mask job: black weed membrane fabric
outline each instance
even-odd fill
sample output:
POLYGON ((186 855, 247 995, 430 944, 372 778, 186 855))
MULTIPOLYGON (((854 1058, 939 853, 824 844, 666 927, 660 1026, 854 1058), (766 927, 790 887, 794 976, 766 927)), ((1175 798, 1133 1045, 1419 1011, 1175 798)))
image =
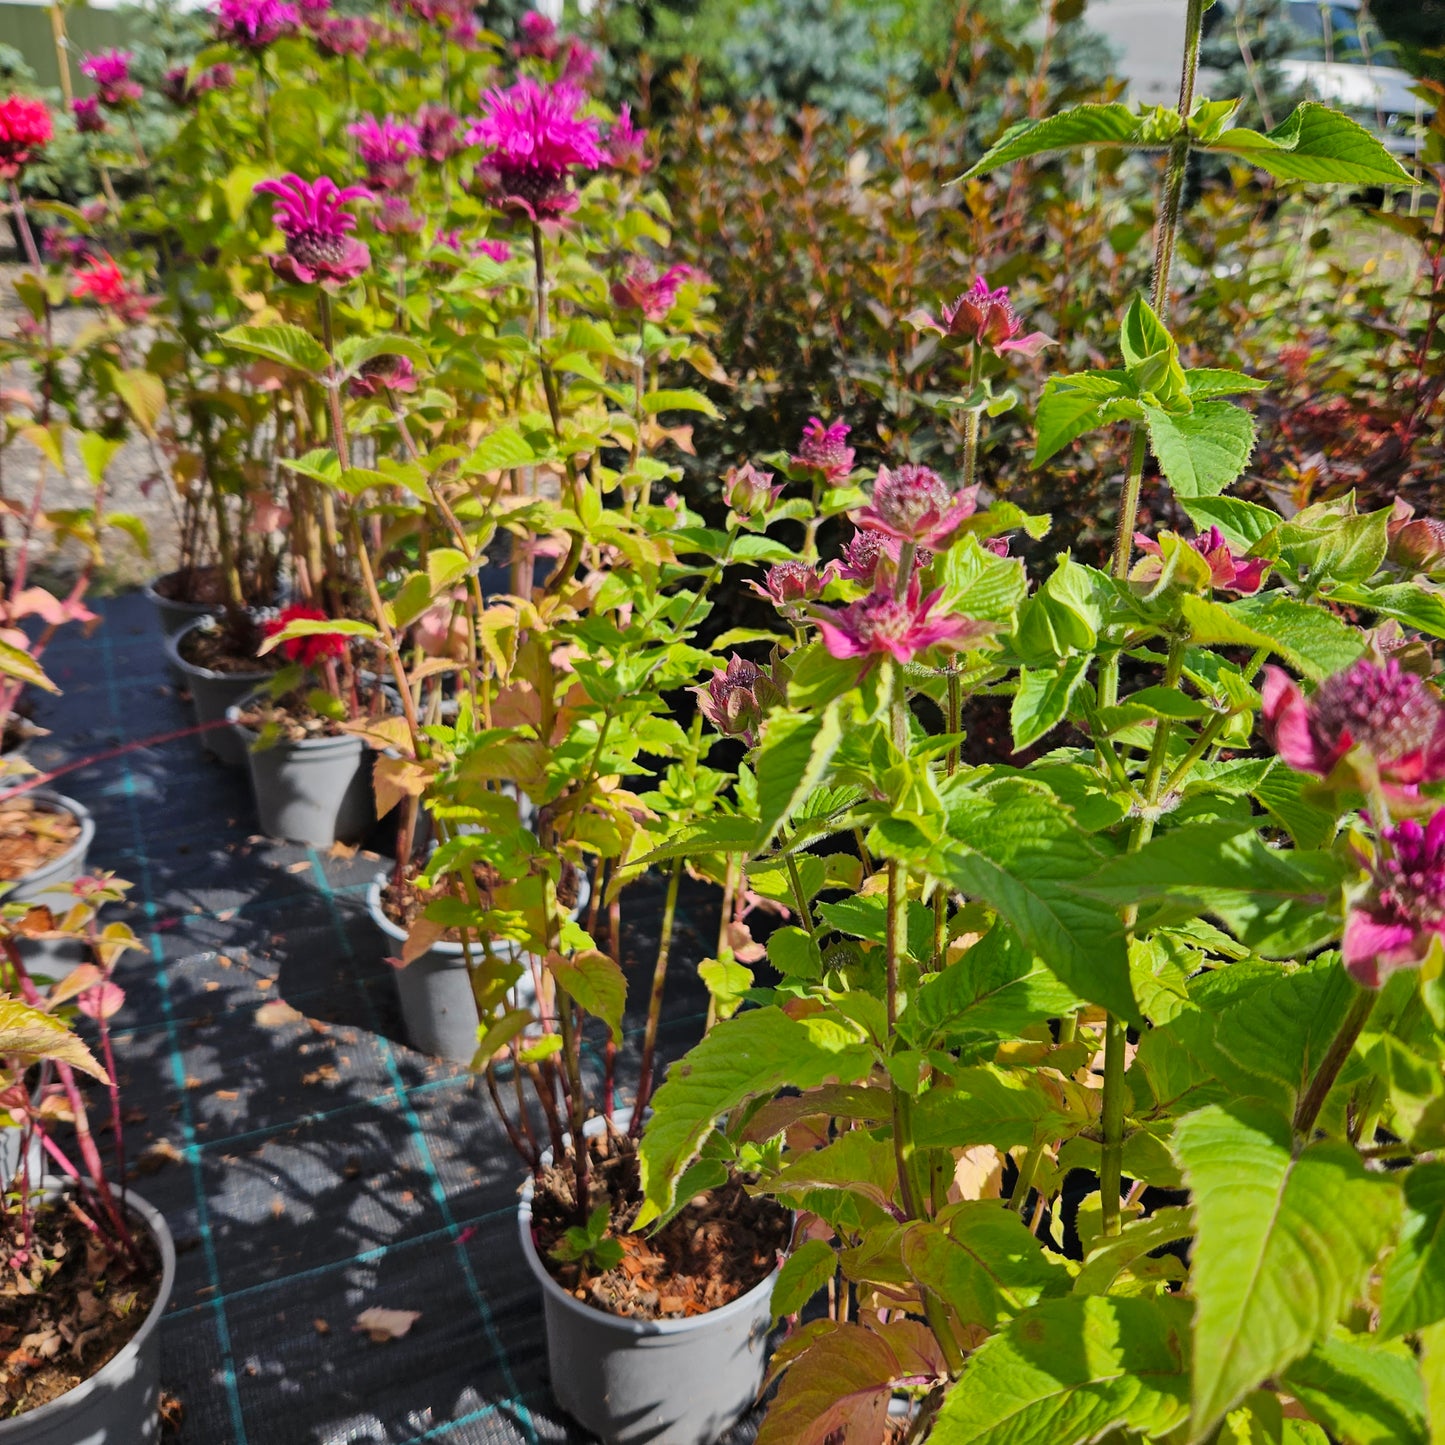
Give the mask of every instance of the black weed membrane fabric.
MULTIPOLYGON (((257 837, 246 778, 204 757, 194 736, 148 742, 190 724, 189 709, 168 685, 159 635, 143 597, 111 601, 93 638, 65 638, 45 660, 63 695, 42 700, 37 721, 51 731, 28 754, 42 772, 88 759, 50 785, 90 807, 98 825, 90 862, 133 883, 125 916, 145 946, 118 966, 127 1001, 114 1022, 134 1186, 166 1215, 178 1245, 178 1280, 164 1328, 163 1384, 184 1411, 176 1439, 196 1445, 493 1445, 590 1439, 558 1413, 550 1395, 539 1298, 518 1246, 516 1203, 521 1170, 479 1080, 405 1047, 386 953, 364 907, 365 888, 383 864, 376 851, 342 859, 257 837), (371 1306, 421 1312, 406 1336, 376 1344, 353 1324, 371 1306)), ((699 1038, 706 998, 690 966, 712 949, 717 901, 700 889, 681 911, 661 1046, 674 1059, 699 1038)), ((662 892, 641 884, 624 910, 624 948, 635 1000, 646 999, 662 892)), ((632 1015, 621 1079, 633 1077, 642 1017, 632 1015)), ((755 1419, 730 1434, 729 1445, 753 1440, 755 1419)))

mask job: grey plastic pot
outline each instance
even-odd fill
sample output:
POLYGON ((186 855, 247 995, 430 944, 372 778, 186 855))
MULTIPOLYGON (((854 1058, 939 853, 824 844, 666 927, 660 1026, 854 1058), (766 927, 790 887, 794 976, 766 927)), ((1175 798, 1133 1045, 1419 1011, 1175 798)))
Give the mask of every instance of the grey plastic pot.
MULTIPOLYGON (((408 1041, 417 1051, 468 1065, 476 1054, 479 1038, 479 1017, 462 944, 442 941, 406 965, 393 971, 408 1041)), ((532 971, 533 957, 511 941, 492 941, 493 952, 524 968, 515 990, 518 1006, 528 1010, 536 1005, 536 989, 532 971)), ((386 916, 380 897, 388 875, 378 872, 367 891, 367 907, 375 925, 398 946, 405 943, 408 932, 386 916)), ((590 881, 584 873, 579 880, 579 899, 571 914, 574 920, 590 899, 590 881)))
POLYGON ((227 723, 228 710, 255 690, 272 675, 268 670, 242 673, 220 673, 187 661, 179 650, 188 635, 207 620, 203 618, 188 624, 178 633, 165 639, 167 657, 182 677, 191 695, 197 723, 210 725, 199 736, 200 747, 223 763, 238 768, 247 766, 246 745, 227 723))
MULTIPOLYGON (((5 887, 0 884, 0 902, 23 903, 47 907, 58 917, 63 916, 75 901, 69 885, 86 872, 89 849, 95 837, 95 823, 89 811, 79 802, 51 790, 36 789, 27 796, 44 811, 71 813, 81 825, 80 835, 68 850, 42 867, 5 887)), ((16 942, 28 972, 41 974, 53 981, 65 976, 88 957, 88 945, 71 939, 23 938, 16 942)))
POLYGON ((532 1232, 533 1181, 529 1178, 523 1188, 518 1215, 522 1252, 542 1292, 551 1386, 556 1402, 571 1417, 607 1445, 713 1445, 756 1401, 764 1384, 772 1319, 771 1301, 777 1270, 747 1293, 720 1309, 681 1320, 642 1321, 611 1315, 578 1301, 555 1281, 540 1258, 532 1232))
MULTIPOLYGON (((217 605, 175 600, 157 590, 158 585, 180 574, 173 572, 159 576, 145 586, 142 593, 153 608, 163 638, 170 638, 201 618, 217 615, 220 609, 217 605)), ((174 683, 181 686, 184 681, 184 675, 175 663, 168 659, 168 670, 174 683)))
POLYGON ((240 721, 238 716, 253 699, 249 697, 227 710, 227 717, 246 754, 261 831, 269 837, 324 847, 340 842, 357 843, 375 821, 372 781, 373 752, 360 737, 348 734, 295 741, 282 740, 260 750, 255 747, 259 735, 240 721))
POLYGON ((159 1293, 140 1329, 121 1351, 89 1379, 52 1402, 19 1416, 0 1422, 0 1445, 149 1445, 160 1438, 159 1406, 160 1337, 158 1327, 173 1291, 176 1263, 173 1239, 162 1215, 136 1194, 128 1191, 126 1198, 133 1217, 150 1231, 158 1246, 163 1266, 159 1293))

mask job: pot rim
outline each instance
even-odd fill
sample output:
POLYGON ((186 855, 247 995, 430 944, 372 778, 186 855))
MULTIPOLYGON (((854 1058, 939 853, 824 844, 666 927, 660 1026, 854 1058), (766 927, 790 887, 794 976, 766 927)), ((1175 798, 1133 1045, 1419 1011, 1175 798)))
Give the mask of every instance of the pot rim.
MULTIPOLYGON (((730 1322, 739 1316, 756 1312, 764 1300, 769 1300, 782 1267, 781 1263, 754 1287, 727 1304, 704 1313, 679 1320, 646 1321, 615 1315, 580 1302, 557 1283, 541 1260, 533 1237, 531 1223, 535 1180, 528 1175, 521 1190, 517 1219, 523 1254, 547 1301, 564 1307, 573 1315, 586 1318, 602 1330, 611 1330, 638 1340, 657 1336, 672 1337, 696 1333, 713 1324, 730 1322)), ((599 1132, 606 1123, 601 1115, 584 1123, 583 1134, 599 1132)), ((614 1122, 626 1127, 632 1111, 628 1108, 614 1111, 614 1122)))
POLYGON ((210 619, 210 613, 197 618, 175 633, 165 637, 163 641, 165 652, 172 663, 188 675, 210 681, 246 681, 263 682, 272 675, 269 671, 258 671, 251 673, 223 673, 189 662, 180 654, 180 644, 183 639, 210 619))
MULTIPOLYGON (((299 752, 342 751, 362 751, 367 745, 365 739, 356 734, 343 733, 298 739, 280 737, 271 747, 261 751, 292 750, 299 752)), ((248 751, 252 751, 261 734, 240 721, 240 712, 261 695, 262 689, 256 689, 226 709, 226 721, 246 742, 248 751)))
POLYGON ((93 815, 83 804, 52 789, 37 788, 28 790, 28 796, 32 801, 50 805, 48 811, 70 813, 82 825, 79 837, 65 852, 30 873, 0 883, 0 901, 39 876, 54 871, 60 871, 78 858, 83 860, 94 840, 96 827, 93 815))
POLYGON ((30 1430, 55 1423, 115 1377, 127 1372, 151 1334, 155 1332, 169 1304, 175 1281, 176 1259, 173 1237, 163 1215, 134 1190, 127 1188, 124 1193, 124 1203, 130 1213, 144 1223, 156 1242, 161 1255, 161 1279, 157 1296, 140 1328, 116 1355, 92 1375, 55 1400, 19 1416, 0 1422, 0 1442, 10 1439, 23 1442, 30 1430))
POLYGON ((216 614, 225 609, 223 603, 206 603, 168 597, 156 591, 156 583, 178 575, 185 569, 176 568, 163 573, 156 574, 143 584, 142 593, 153 604, 181 610, 195 611, 197 617, 216 614))

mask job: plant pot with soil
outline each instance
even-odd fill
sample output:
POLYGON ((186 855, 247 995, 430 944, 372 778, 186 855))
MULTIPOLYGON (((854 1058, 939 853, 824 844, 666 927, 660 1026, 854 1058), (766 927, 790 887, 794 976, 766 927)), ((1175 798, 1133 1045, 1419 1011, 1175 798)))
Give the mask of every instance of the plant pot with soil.
POLYGON ((46 926, 64 919, 76 901, 71 885, 85 874, 96 827, 89 811, 81 803, 50 790, 34 789, 0 800, 0 903, 29 905, 31 915, 13 941, 29 969, 53 979, 70 972, 89 955, 85 940, 46 926))
MULTIPOLYGON (((424 917, 430 904, 440 902, 444 910, 450 895, 445 885, 426 886, 413 867, 398 877, 396 871, 377 873, 367 892, 367 908, 376 927, 399 947, 392 959, 400 1005, 409 1043, 420 1052, 470 1065, 478 1055, 480 1036, 479 992, 487 999, 500 981, 510 989, 511 1007, 529 1012, 538 1009, 538 982, 545 974, 540 958, 515 939, 469 935, 464 941, 459 927, 428 927, 424 917)), ((558 902, 574 921, 590 901, 591 885, 585 872, 567 869, 557 888, 558 902)), ((490 903, 497 885, 496 874, 483 864, 474 870, 479 899, 490 903)))
POLYGON ((643 1204, 635 1141, 622 1131, 628 1115, 621 1111, 615 1128, 596 1118, 584 1130, 590 1167, 586 1210, 577 1207, 575 1168, 547 1160, 541 1172, 525 1184, 518 1216, 522 1252, 542 1292, 552 1392, 566 1413, 609 1445, 712 1445, 755 1403, 764 1384, 772 1319, 772 1295, 782 1254, 789 1242, 792 1221, 773 1201, 752 1198, 737 1178, 699 1196, 661 1229, 649 1234, 629 1232, 643 1204), (574 1223, 585 1212, 587 1225, 574 1223))
POLYGON ((162 637, 173 637, 200 618, 220 616, 226 609, 226 589, 222 569, 217 566, 182 567, 156 577, 144 587, 143 594, 154 610, 162 637))
POLYGON ((227 723, 227 710, 270 679, 275 668, 257 654, 262 634, 257 619, 250 614, 232 612, 219 619, 203 617, 185 626, 180 632, 165 639, 166 654, 190 693, 197 723, 204 729, 199 734, 200 748, 231 767, 246 767, 245 744, 227 723))

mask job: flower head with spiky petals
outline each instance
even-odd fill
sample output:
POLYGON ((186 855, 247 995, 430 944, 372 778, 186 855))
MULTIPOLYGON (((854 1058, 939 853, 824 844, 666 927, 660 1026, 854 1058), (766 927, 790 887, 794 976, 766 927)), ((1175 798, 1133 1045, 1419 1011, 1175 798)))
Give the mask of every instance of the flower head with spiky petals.
POLYGON ((648 131, 635 126, 630 105, 625 103, 619 107, 618 116, 607 132, 605 146, 607 164, 617 171, 636 176, 650 169, 653 163, 647 153, 648 131))
POLYGON ((415 391, 417 383, 413 363, 404 356, 384 354, 363 362, 357 373, 348 384, 349 394, 361 398, 373 397, 384 389, 394 393, 415 391))
POLYGON ((463 147, 462 139, 458 133, 460 118, 442 104, 427 103, 419 108, 414 118, 418 144, 422 155, 433 164, 441 164, 463 147))
POLYGON ((25 166, 37 157, 53 136, 53 126, 49 110, 42 101, 18 94, 11 94, 0 100, 0 180, 12 180, 18 178, 25 166))
POLYGON ((874 485, 872 504, 849 515, 859 527, 879 532, 903 542, 938 550, 946 546, 962 524, 976 509, 977 487, 972 487, 953 493, 933 469, 915 464, 905 464, 894 470, 881 466, 874 485))
POLYGON ((487 147, 490 153, 479 168, 479 180, 501 208, 536 219, 563 215, 578 203, 569 183, 573 169, 596 170, 604 163, 597 120, 579 114, 588 97, 578 87, 564 83, 547 85, 525 76, 507 90, 493 90, 485 97, 483 115, 470 129, 468 141, 487 147))
POLYGON ((95 96, 75 98, 72 103, 72 115, 77 131, 82 134, 102 134, 108 129, 107 122, 102 112, 100 99, 95 96))
MULTIPOLYGON (((885 569, 895 578, 901 558, 901 542, 879 531, 859 528, 844 546, 841 558, 829 564, 838 576, 870 588, 874 586, 878 576, 880 563, 887 563, 885 569)), ((916 573, 932 561, 933 553, 925 548, 915 548, 913 566, 916 573)))
POLYGON ((1307 700, 1282 668, 1268 666, 1263 685, 1263 730, 1280 758, 1293 769, 1329 778, 1355 748, 1365 753, 1388 798, 1398 801, 1415 800, 1420 785, 1445 778, 1445 711, 1436 692, 1417 674, 1403 670, 1393 657, 1382 662, 1367 657, 1325 679, 1307 700))
POLYGON ((482 239, 476 242, 472 248, 474 254, 483 256, 499 265, 504 265, 511 261, 513 253, 510 244, 503 240, 482 239))
MULTIPOLYGON (((1234 550, 1217 526, 1213 526, 1191 539, 1189 545, 1203 557, 1210 570, 1212 587, 1248 596, 1258 592, 1272 563, 1266 558, 1249 558, 1234 550)), ((1135 544, 1147 555, 1131 572, 1132 581, 1155 582, 1163 575, 1164 553, 1160 543, 1141 533, 1135 533, 1135 544)))
POLYGON ((345 208, 349 201, 373 197, 367 188, 355 185, 339 188, 328 176, 309 183, 293 173, 282 178, 264 181, 254 186, 257 193, 273 195, 278 201, 273 219, 286 238, 286 254, 269 258, 274 271, 284 280, 336 289, 360 275, 370 264, 369 248, 349 235, 358 222, 345 208))
POLYGON ((996 630, 994 624, 967 617, 933 616, 933 609, 943 594, 941 588, 922 598, 919 576, 912 576, 903 598, 897 597, 885 570, 879 577, 873 591, 844 608, 814 607, 811 614, 819 627, 827 651, 836 659, 869 658, 888 655, 900 664, 912 661, 916 655, 935 645, 956 649, 996 630))
POLYGON ((515 46, 518 56, 534 57, 547 61, 553 60, 558 53, 560 45, 557 25, 550 17, 538 11, 531 11, 524 14, 518 22, 518 36, 515 46))
POLYGON ((751 590, 759 596, 771 602, 788 617, 799 618, 803 605, 816 601, 822 594, 830 574, 826 570, 822 573, 807 563, 796 560, 789 560, 770 566, 763 585, 753 582, 747 583, 751 590))
POLYGON ((130 67, 133 57, 131 52, 113 49, 82 60, 80 69, 96 85, 99 104, 107 108, 122 109, 140 100, 144 92, 140 84, 130 77, 130 67))
POLYGON ((641 313, 644 319, 655 323, 661 322, 672 308, 682 284, 694 275, 693 267, 685 264, 674 265, 660 274, 651 261, 643 257, 634 257, 629 261, 621 278, 611 285, 611 299, 619 309, 641 313))
POLYGON ((348 127, 349 132, 357 141, 357 154, 367 171, 367 183, 378 190, 397 191, 408 189, 414 182, 407 163, 421 154, 420 134, 416 125, 393 116, 381 118, 368 114, 348 127))
POLYGON ((693 689, 703 715, 724 735, 740 737, 749 747, 756 744, 759 729, 767 711, 784 700, 784 692, 770 672, 735 654, 724 669, 718 669, 706 686, 693 689))
POLYGON ((75 300, 89 300, 130 324, 140 322, 157 303, 133 289, 125 275, 111 257, 100 257, 75 270, 71 293, 75 300))
POLYGON ((218 0, 214 13, 218 36, 240 47, 255 51, 264 50, 280 38, 297 33, 301 27, 301 13, 289 0, 218 0))
POLYGON ((846 479, 852 471, 855 457, 854 449, 846 445, 846 439, 851 429, 846 423, 839 421, 827 426, 817 417, 810 417, 804 428, 797 452, 791 459, 794 465, 820 473, 826 482, 836 483, 846 479))
POLYGON ((1001 355, 1014 352, 1033 357, 1055 341, 1040 331, 1021 337, 1022 325, 1013 308, 1007 286, 991 290, 981 275, 952 305, 943 305, 941 322, 926 311, 916 311, 907 319, 918 329, 937 333, 948 346, 981 345, 1001 355))
POLYGON ((1412 818, 1383 828, 1378 856, 1362 858, 1372 874, 1367 893, 1348 910, 1342 944, 1343 961, 1351 976, 1365 988, 1379 988, 1392 972, 1421 965, 1434 948, 1445 942, 1445 809, 1439 809, 1423 824, 1412 818))

